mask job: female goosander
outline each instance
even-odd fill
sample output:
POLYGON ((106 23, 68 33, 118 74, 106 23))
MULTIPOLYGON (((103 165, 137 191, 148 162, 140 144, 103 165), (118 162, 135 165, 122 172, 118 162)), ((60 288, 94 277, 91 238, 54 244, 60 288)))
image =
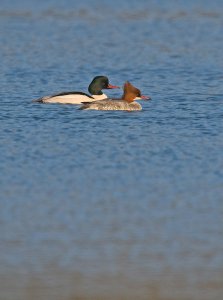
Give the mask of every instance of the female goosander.
POLYGON ((45 96, 36 100, 33 101, 35 102, 48 103, 52 103, 73 104, 80 104, 84 102, 90 102, 98 100, 103 100, 108 98, 107 95, 102 92, 102 89, 113 89, 118 88, 120 87, 109 84, 109 79, 105 76, 96 76, 89 85, 88 90, 91 95, 81 92, 64 92, 56 94, 49 96, 45 96))
POLYGON ((141 95, 141 91, 137 88, 133 86, 130 82, 127 81, 124 85, 123 89, 124 91, 123 95, 121 99, 107 99, 100 101, 96 101, 83 103, 83 105, 79 108, 82 110, 88 109, 89 110, 124 110, 129 111, 142 110, 142 106, 138 103, 133 101, 136 100, 142 100, 140 99, 148 100, 152 98, 145 96, 141 95))

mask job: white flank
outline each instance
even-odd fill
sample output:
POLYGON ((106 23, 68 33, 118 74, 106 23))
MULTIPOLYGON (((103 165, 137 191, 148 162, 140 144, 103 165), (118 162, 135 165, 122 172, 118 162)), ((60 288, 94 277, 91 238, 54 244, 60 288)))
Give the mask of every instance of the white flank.
POLYGON ((47 96, 42 98, 43 102, 46 103, 52 103, 71 104, 82 104, 82 102, 91 102, 97 100, 102 100, 107 98, 108 97, 104 94, 100 95, 92 95, 93 98, 88 97, 84 95, 78 94, 68 94, 70 95, 53 96, 55 97, 47 96))
POLYGON ((96 101, 100 100, 104 100, 108 98, 106 94, 103 93, 102 95, 92 95, 92 96, 96 101))
POLYGON ((90 102, 95 100, 92 98, 90 98, 84 95, 72 94, 68 95, 59 96, 49 97, 51 96, 43 98, 43 102, 48 103, 54 103, 71 104, 81 104, 83 102, 90 102))

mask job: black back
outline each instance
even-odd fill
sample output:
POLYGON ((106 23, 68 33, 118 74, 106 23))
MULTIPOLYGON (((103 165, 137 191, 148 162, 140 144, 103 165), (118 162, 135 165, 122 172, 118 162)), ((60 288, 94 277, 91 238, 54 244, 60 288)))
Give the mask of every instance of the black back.
POLYGON ((71 94, 77 95, 77 94, 86 96, 90 98, 95 99, 93 97, 88 94, 87 94, 83 92, 78 92, 75 91, 71 92, 63 92, 56 94, 52 95, 51 98, 59 96, 73 95, 71 94))

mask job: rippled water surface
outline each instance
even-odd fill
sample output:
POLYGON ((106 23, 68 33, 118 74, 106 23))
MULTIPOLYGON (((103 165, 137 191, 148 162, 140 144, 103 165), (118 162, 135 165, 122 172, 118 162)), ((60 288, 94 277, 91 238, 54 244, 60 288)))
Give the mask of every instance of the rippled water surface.
MULTIPOLYGON (((108 1, 74 1, 32 0, 10 1, 2 0, 0 11, 0 53, 1 57, 0 80, 0 139, 1 143, 0 170, 0 300, 94 300, 98 299, 205 300, 221 300, 223 292, 223 220, 222 216, 223 186, 223 47, 223 4, 221 0, 155 1, 118 0, 108 1), (152 97, 153 101, 141 102, 143 111, 130 113, 122 112, 79 111, 77 106, 31 103, 35 98, 55 92, 77 90, 86 91, 90 80, 97 75, 108 75, 112 84, 121 85, 128 80, 152 97)), ((109 96, 120 96, 121 90, 108 91, 109 96)))

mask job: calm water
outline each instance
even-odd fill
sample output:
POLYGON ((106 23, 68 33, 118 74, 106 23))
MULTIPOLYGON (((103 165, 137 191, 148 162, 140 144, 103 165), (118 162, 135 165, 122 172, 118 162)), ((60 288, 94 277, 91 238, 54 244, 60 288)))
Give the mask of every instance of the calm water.
MULTIPOLYGON (((0 138, 1 144, 0 171, 1 200, 0 206, 0 300, 94 300, 98 299, 199 300, 221 300, 223 292, 223 220, 222 216, 223 186, 223 30, 223 1, 143 1, 133 0, 93 1, 87 0, 79 1, 27 0, 15 1, 1 0, 0 17, 1 64, 0 75, 0 138), (154 99, 149 102, 142 102, 143 112, 117 112, 79 111, 76 106, 32 104, 32 99, 55 92, 75 90, 87 91, 87 86, 95 75, 108 75, 112 84, 121 85, 128 80, 154 99)), ((121 91, 109 91, 109 96, 119 96, 121 91)))

